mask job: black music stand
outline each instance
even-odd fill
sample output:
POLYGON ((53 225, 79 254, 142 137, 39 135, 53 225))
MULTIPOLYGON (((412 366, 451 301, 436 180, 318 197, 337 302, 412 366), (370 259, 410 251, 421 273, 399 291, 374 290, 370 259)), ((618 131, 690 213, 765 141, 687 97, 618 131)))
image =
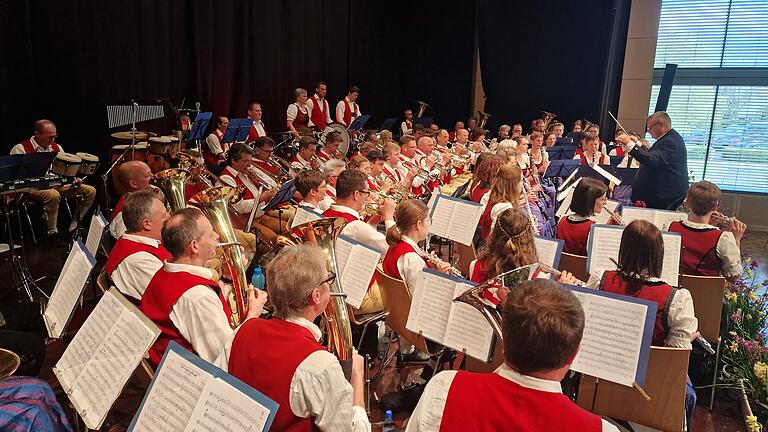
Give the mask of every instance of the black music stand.
MULTIPOLYGON (((44 177, 57 153, 53 152, 0 156, 0 185, 19 181, 23 179, 44 177)), ((17 254, 11 222, 11 214, 14 210, 9 205, 5 198, 6 194, 19 192, 21 189, 2 187, 0 194, 0 208, 5 215, 6 221, 9 231, 9 248, 13 270, 13 283, 10 288, 16 288, 19 292, 23 289, 30 301, 34 301, 31 288, 35 289, 48 299, 48 295, 36 284, 45 277, 36 279, 32 277, 26 265, 23 255, 17 254)), ((18 210, 18 200, 16 200, 15 210, 17 215, 21 235, 21 221, 18 210)), ((24 251, 23 237, 21 237, 21 251, 24 251)))
POLYGON ((570 176, 574 171, 578 170, 581 166, 581 160, 565 159, 560 160, 551 160, 549 165, 546 171, 543 176, 543 178, 547 178, 566 177, 570 176))
POLYGON ((550 161, 561 160, 572 160, 574 156, 576 151, 576 147, 566 146, 555 146, 546 148, 550 161))
POLYGON ((422 124, 425 128, 429 128, 433 122, 434 122, 433 117, 421 117, 413 119, 414 125, 418 124, 422 124))
POLYGON ((232 119, 229 124, 227 130, 221 140, 222 143, 243 142, 247 139, 248 135, 253 124, 253 120, 249 118, 243 119, 232 119))
POLYGON ((622 161, 624 157, 625 156, 609 156, 610 158, 610 165, 614 167, 617 167, 622 161))
POLYGON ((573 137, 568 136, 566 137, 561 137, 556 139, 556 146, 571 146, 575 145, 573 137))
POLYGON ((365 125, 369 119, 370 119, 371 115, 360 115, 354 119, 348 128, 348 130, 354 131, 361 130, 365 125))
POLYGON ((282 204, 291 201, 293 195, 296 191, 293 178, 283 184, 270 201, 264 206, 264 212, 277 209, 278 213, 278 222, 281 229, 282 217, 282 210, 280 206, 282 204))
POLYGON ((398 120, 398 118, 386 118, 380 127, 379 130, 390 130, 391 132, 395 132, 395 128, 397 124, 398 120))
POLYGON ((469 179, 463 184, 457 187, 455 191, 451 194, 452 197, 461 198, 464 194, 470 185, 473 179, 469 179))
POLYGON ((614 167, 612 174, 614 175, 622 181, 622 185, 631 185, 633 184, 639 168, 627 168, 629 167, 622 168, 614 167))

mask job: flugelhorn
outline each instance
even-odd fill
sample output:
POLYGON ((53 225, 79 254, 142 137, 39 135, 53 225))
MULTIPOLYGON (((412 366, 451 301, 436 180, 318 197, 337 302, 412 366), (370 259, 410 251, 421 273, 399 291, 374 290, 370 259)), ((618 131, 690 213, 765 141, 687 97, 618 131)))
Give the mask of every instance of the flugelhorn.
POLYGON ((209 188, 196 194, 191 201, 192 205, 198 208, 204 213, 211 223, 215 232, 219 235, 221 242, 227 244, 222 247, 225 259, 221 261, 226 275, 227 271, 232 279, 233 286, 226 299, 231 313, 231 327, 235 328, 243 322, 247 313, 248 283, 246 276, 242 252, 236 238, 235 232, 229 215, 228 206, 240 200, 244 191, 243 187, 234 188, 226 186, 209 188))
POLYGON ((335 254, 336 239, 346 224, 345 218, 329 218, 309 222, 295 227, 284 236, 278 236, 276 243, 281 246, 309 243, 321 248, 326 259, 327 270, 337 275, 334 282, 330 285, 331 298, 324 315, 326 323, 328 350, 336 355, 340 361, 346 377, 350 378, 353 347, 350 321, 344 295, 340 281, 341 276, 339 272, 335 254))
POLYGON ((172 212, 174 212, 186 207, 185 186, 187 180, 191 177, 191 173, 185 169, 172 168, 161 171, 155 174, 155 183, 165 196, 172 212))

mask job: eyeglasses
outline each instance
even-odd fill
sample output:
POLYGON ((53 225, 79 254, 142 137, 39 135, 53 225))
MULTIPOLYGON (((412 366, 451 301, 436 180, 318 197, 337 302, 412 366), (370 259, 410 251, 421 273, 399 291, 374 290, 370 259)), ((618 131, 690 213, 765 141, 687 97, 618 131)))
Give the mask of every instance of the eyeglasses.
POLYGON ((649 130, 656 126, 661 125, 661 123, 658 123, 658 122, 648 126, 648 130, 649 130))
POLYGON ((358 190, 359 193, 369 195, 371 194, 371 191, 369 190, 358 190))
POLYGON ((320 286, 326 283, 327 283, 330 285, 331 285, 336 281, 337 275, 333 272, 329 272, 330 274, 330 276, 326 279, 319 283, 318 286, 320 286))

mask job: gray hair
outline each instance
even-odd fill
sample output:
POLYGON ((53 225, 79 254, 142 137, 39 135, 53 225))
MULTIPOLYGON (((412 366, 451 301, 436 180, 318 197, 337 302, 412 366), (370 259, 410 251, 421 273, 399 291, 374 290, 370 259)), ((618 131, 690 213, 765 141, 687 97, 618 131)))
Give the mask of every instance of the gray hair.
POLYGON ((344 170, 346 167, 346 163, 342 161, 335 159, 329 159, 325 164, 323 171, 325 175, 326 179, 330 176, 334 176, 339 174, 340 170, 344 170))
POLYGON ((266 282, 270 300, 274 308, 274 316, 283 319, 300 315, 305 308, 310 305, 310 296, 313 290, 326 278, 327 272, 324 254, 318 246, 307 244, 286 246, 266 265, 266 282))
POLYGON ((498 143, 496 154, 503 157, 507 159, 507 163, 511 161, 517 157, 517 142, 512 139, 505 139, 498 143))
POLYGON ((128 233, 134 233, 143 231, 142 224, 143 220, 152 218, 153 205, 155 200, 162 202, 156 192, 151 188, 146 190, 141 190, 127 194, 124 206, 122 210, 122 217, 128 233))
POLYGON ((664 111, 660 111, 652 114, 648 117, 648 121, 649 120, 653 119, 658 121, 663 124, 664 124, 665 127, 670 128, 672 127, 671 119, 669 115, 665 112, 664 111))
POLYGON ((161 232, 162 242, 165 247, 172 255, 176 259, 184 255, 190 243, 194 240, 200 239, 202 233, 198 225, 198 220, 206 217, 201 211, 195 208, 183 208, 174 213, 164 224, 161 232))
POLYGON ((500 125, 499 132, 504 131, 510 132, 509 131, 511 130, 511 126, 505 124, 501 126, 500 125))
POLYGON ((307 90, 303 88, 296 88, 294 91, 294 96, 297 97, 301 95, 302 94, 307 94, 307 90))

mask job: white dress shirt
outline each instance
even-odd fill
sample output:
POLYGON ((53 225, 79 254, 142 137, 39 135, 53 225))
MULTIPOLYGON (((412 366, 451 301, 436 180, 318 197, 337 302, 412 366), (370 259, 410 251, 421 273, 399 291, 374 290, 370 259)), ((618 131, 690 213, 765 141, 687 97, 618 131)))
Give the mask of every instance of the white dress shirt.
MULTIPOLYGON (((294 121, 299 111, 298 104, 296 103, 292 103, 287 107, 286 114, 286 119, 290 121, 294 121)), ((308 109, 305 105, 304 110, 300 111, 306 116, 309 116, 311 112, 308 109)))
POLYGON ((336 110, 336 121, 343 124, 348 127, 349 124, 344 123, 344 115, 346 108, 344 101, 346 100, 350 107, 352 112, 350 124, 357 117, 361 115, 361 112, 359 106, 356 102, 352 102, 346 97, 337 103, 336 110))
MULTIPOLYGON (((668 323, 669 329, 668 334, 665 340, 665 346, 669 347, 684 348, 691 349, 691 335, 698 330, 698 321, 695 315, 693 301, 690 292, 686 289, 682 288, 678 288, 673 297, 670 303, 668 313, 668 323)), ((597 269, 591 273, 586 287, 598 289, 598 288, 604 272, 609 270, 597 269)), ((649 282, 658 282, 662 280, 654 277, 645 279, 649 282)))
MULTIPOLYGON (((239 172, 230 166, 227 166, 220 175, 219 179, 221 185, 236 187, 237 183, 235 177, 239 178, 250 192, 253 194, 254 198, 250 199, 243 199, 234 204, 231 205, 239 214, 250 213, 255 205, 257 205, 260 201, 261 190, 259 186, 255 185, 247 176, 239 172)), ((259 208, 256 213, 255 217, 259 217, 264 214, 259 208)))
POLYGON ((301 157, 301 155, 297 154, 296 157, 297 160, 290 163, 290 167, 296 170, 308 169, 312 167, 311 166, 310 161, 308 161, 301 157))
POLYGON ((259 137, 263 137, 267 136, 267 134, 265 130, 263 121, 259 120, 260 121, 254 121, 253 126, 256 130, 258 134, 259 137))
MULTIPOLYGON (((449 391, 457 371, 441 371, 430 380, 410 418, 405 432, 412 432, 439 431, 449 391)), ((521 374, 503 363, 494 373, 526 388, 553 393, 563 393, 559 382, 541 379, 521 374)), ((617 427, 602 419, 602 432, 618 432, 617 427)))
MULTIPOLYGON (((403 178, 407 176, 412 167, 419 167, 419 165, 414 158, 409 158, 401 154, 400 157, 400 161, 398 164, 397 168, 400 172, 403 178)), ((424 179, 422 176, 418 176, 413 179, 412 187, 417 188, 424 184, 424 179)))
POLYGON ((118 239, 128 231, 123 221, 122 211, 117 213, 114 218, 110 221, 109 225, 109 229, 110 233, 114 239, 118 239))
POLYGON ((217 156, 225 152, 229 149, 229 144, 222 144, 220 139, 223 138, 224 133, 218 130, 216 130, 210 134, 206 137, 205 141, 209 149, 212 154, 217 156))
MULTIPOLYGON (((317 94, 313 95, 318 99, 318 101, 322 103, 323 107, 320 107, 321 112, 324 108, 326 117, 326 124, 332 123, 329 105, 326 99, 321 99, 317 94)), ((309 122, 309 126, 316 126, 312 121, 311 116, 314 109, 314 100, 310 97, 307 101, 307 110, 310 117, 309 122)))
MULTIPOLYGON (((725 277, 732 277, 742 274, 742 264, 740 256, 740 249, 735 240, 733 233, 729 231, 723 231, 717 243, 715 251, 717 256, 722 260, 721 274, 725 277)), ((711 225, 692 222, 687 220, 680 222, 686 226, 695 229, 708 229, 717 228, 711 225)))
MULTIPOLYGON (((179 331, 182 337, 189 342, 200 357, 209 362, 214 362, 220 354, 227 340, 233 333, 219 297, 208 285, 196 285, 182 294, 173 306, 170 313, 170 319, 179 331)), ((166 261, 164 265, 165 270, 172 273, 179 272, 185 272, 209 279, 213 276, 212 271, 208 268, 192 265, 173 263, 166 261)))
MULTIPOLYGON (((414 126, 409 127, 407 122, 406 121, 402 121, 401 124, 400 129, 401 127, 401 135, 411 134, 413 131, 413 127, 414 126)), ((412 124, 413 125, 413 121, 412 124)))
MULTIPOLYGON (((49 148, 44 148, 36 143, 34 136, 30 137, 30 141, 33 147, 37 153, 46 152, 52 152, 53 150, 52 146, 48 147, 49 148)), ((12 148, 10 152, 11 155, 18 154, 26 154, 23 144, 19 143, 12 148)), ((61 152, 65 151, 61 145, 57 143, 59 147, 61 152)))
MULTIPOLYGON (((150 281, 158 270, 163 266, 163 262, 151 253, 144 251, 139 251, 127 256, 117 265, 112 273, 111 278, 114 284, 122 294, 133 298, 140 301, 150 281)), ((147 245, 157 249, 161 243, 159 240, 152 239, 144 236, 126 233, 122 235, 123 239, 147 245)))
MULTIPOLYGON (((298 365, 291 381, 289 396, 290 409, 295 416, 303 418, 313 417, 315 425, 322 431, 337 431, 370 432, 371 426, 364 407, 353 406, 352 399, 353 390, 351 384, 346 380, 338 359, 331 352, 320 350, 312 353, 298 365)), ((232 334, 225 344, 220 356, 215 363, 221 369, 227 371, 233 343, 238 327, 232 334)), ((309 330, 318 342, 322 338, 322 332, 315 324, 302 317, 286 319, 309 330)))
MULTIPOLYGON (((350 214, 356 217, 357 220, 347 223, 342 230, 341 234, 381 251, 386 251, 388 247, 385 234, 376 230, 376 228, 360 219, 359 213, 355 210, 351 208, 337 204, 332 204, 330 208, 337 211, 350 214)), ((385 230, 396 224, 393 219, 384 220, 385 230)))
MULTIPOLYGON (((427 266, 424 260, 417 252, 409 252, 399 257, 397 261, 397 267, 407 287, 413 292, 417 284, 418 279, 422 271, 427 266)), ((417 243, 412 239, 405 235, 402 235, 402 240, 412 246, 416 250, 420 249, 417 243)))

